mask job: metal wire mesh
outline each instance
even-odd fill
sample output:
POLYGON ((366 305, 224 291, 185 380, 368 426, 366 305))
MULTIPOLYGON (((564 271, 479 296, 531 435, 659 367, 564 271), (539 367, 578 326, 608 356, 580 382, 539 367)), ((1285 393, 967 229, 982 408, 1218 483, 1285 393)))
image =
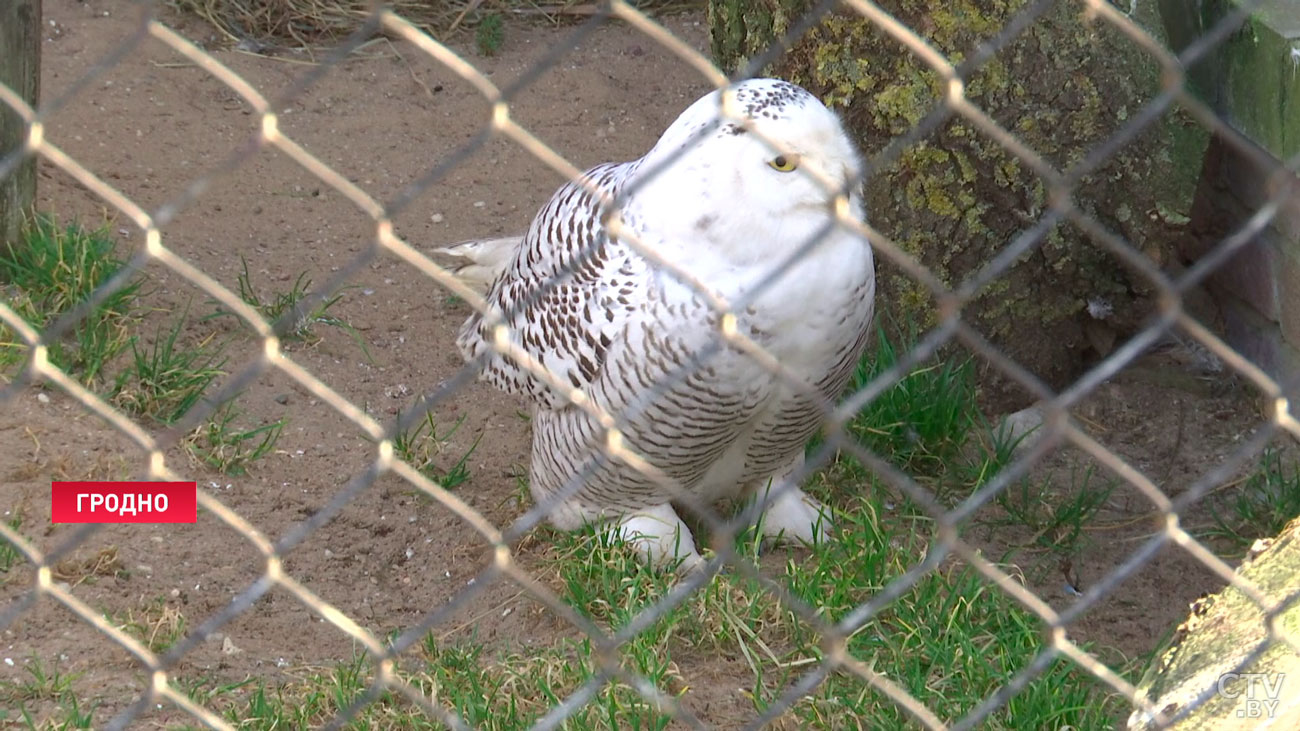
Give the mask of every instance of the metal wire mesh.
MULTIPOLYGON (((1028 6, 957 65, 872 1, 845 0, 844 5, 906 48, 939 78, 943 97, 928 115, 869 161, 872 170, 887 166, 904 148, 950 119, 959 118, 1009 151, 1043 181, 1049 202, 1046 212, 982 269, 950 289, 905 249, 840 207, 836 223, 871 241, 874 250, 929 290, 939 304, 941 322, 892 368, 838 404, 823 403, 831 435, 792 481, 807 477, 839 453, 851 455, 930 513, 937 535, 926 558, 836 623, 728 547, 755 511, 724 521, 703 504, 692 505, 719 538, 711 569, 727 566, 760 584, 821 637, 825 655, 750 723, 754 728, 776 719, 833 673, 852 674, 889 698, 924 728, 976 728, 1058 658, 1066 658, 1163 724, 1190 713, 1194 704, 1171 713, 1152 707, 1135 686, 1069 637, 1069 626, 1172 543, 1252 599, 1268 619, 1268 636, 1237 669, 1280 641, 1300 653, 1300 639, 1275 621, 1300 595, 1273 597, 1247 582, 1180 525, 1178 514, 1246 465, 1279 430, 1300 436, 1282 385, 1185 312, 1182 297, 1269 225, 1290 194, 1300 159, 1280 163, 1250 143, 1186 88, 1184 71, 1240 27, 1248 7, 1231 13, 1180 53, 1173 54, 1121 10, 1103 0, 1078 1, 1082 22, 1105 23, 1159 61, 1163 74, 1160 93, 1078 163, 1060 171, 972 102, 964 91, 970 77, 1054 3, 1042 0, 1028 6), (1271 172, 1268 203, 1181 276, 1170 277, 1133 245, 1083 211, 1074 199, 1076 184, 1171 108, 1179 107, 1260 168, 1271 172), (1046 435, 968 498, 949 510, 927 488, 845 434, 843 427, 866 404, 950 343, 959 343, 1043 401, 1046 435), (1158 292, 1159 309, 1133 337, 1059 394, 1004 354, 962 318, 963 306, 1065 221, 1143 276, 1158 292), (1149 499, 1164 516, 1159 530, 1062 613, 977 551, 959 534, 962 523, 1056 449, 1073 444, 1149 499), (1174 329, 1209 350, 1270 400, 1268 421, 1226 460, 1172 500, 1156 483, 1079 427, 1068 410, 1174 329), (1049 645, 1006 685, 961 718, 944 720, 881 669, 847 650, 849 638, 953 554, 1042 620, 1049 645)), ((0 98, 28 127, 25 147, 0 152, 0 179, 33 155, 64 171, 144 231, 142 245, 121 272, 76 309, 39 332, 2 301, 0 319, 31 348, 20 377, 0 391, 0 405, 42 382, 65 392, 147 454, 148 479, 184 479, 165 458, 166 449, 262 374, 277 371, 345 418, 375 444, 371 462, 318 510, 277 539, 263 534, 210 490, 199 488, 199 506, 245 537, 266 561, 259 578, 162 654, 125 632, 55 579, 54 566, 94 534, 93 526, 78 530, 47 551, 1 522, 0 534, 36 568, 34 585, 0 613, 0 629, 12 625, 40 599, 52 600, 129 652, 149 674, 149 686, 107 726, 123 729, 154 704, 167 701, 214 729, 231 725, 178 687, 173 671, 184 656, 275 588, 283 590, 366 650, 376 667, 372 685, 329 724, 339 728, 384 692, 396 692, 433 719, 452 728, 469 728, 465 718, 397 674, 397 657, 495 582, 510 581, 591 641, 600 672, 537 722, 537 728, 557 728, 610 681, 624 682, 651 705, 694 729, 711 726, 671 694, 618 662, 619 649, 707 583, 709 574, 693 575, 614 634, 575 610, 515 561, 515 545, 554 505, 540 503, 507 526, 497 527, 466 501, 395 456, 393 438, 477 375, 478 363, 469 364, 400 419, 384 424, 286 354, 280 340, 308 302, 273 324, 225 286, 165 245, 163 230, 217 180, 240 169, 262 149, 277 149, 368 217, 373 238, 314 295, 323 302, 380 255, 395 256, 479 310, 487 307, 481 295, 394 234, 393 217, 492 138, 509 139, 565 178, 584 182, 583 173, 512 117, 512 100, 598 25, 621 20, 680 57, 716 88, 730 83, 711 61, 626 1, 614 0, 575 30, 540 63, 503 89, 451 49, 389 11, 377 9, 352 36, 273 100, 153 15, 153 6, 142 6, 138 30, 61 95, 34 109, 3 85, 0 98), (404 40, 477 89, 492 111, 483 133, 388 202, 378 200, 283 133, 277 112, 379 32, 404 40), (256 133, 215 168, 151 212, 61 150, 46 135, 46 120, 150 38, 160 41, 239 96, 260 122, 256 133), (149 264, 161 264, 234 313, 260 338, 260 352, 173 427, 153 435, 50 362, 49 346, 149 264), (285 571, 284 558, 385 473, 395 474, 472 527, 492 549, 490 564, 449 602, 391 639, 377 636, 285 571)), ((604 413, 500 335, 496 342, 538 377, 569 396, 605 429, 607 454, 666 484, 672 483, 622 443, 619 427, 629 415, 604 413)), ((639 242, 612 217, 606 225, 726 315, 745 304, 726 301, 639 242)), ((715 346, 742 349, 795 388, 807 388, 742 332, 722 327, 715 346)), ((767 55, 751 60, 747 73, 761 69, 831 8, 829 1, 807 13, 767 55)))

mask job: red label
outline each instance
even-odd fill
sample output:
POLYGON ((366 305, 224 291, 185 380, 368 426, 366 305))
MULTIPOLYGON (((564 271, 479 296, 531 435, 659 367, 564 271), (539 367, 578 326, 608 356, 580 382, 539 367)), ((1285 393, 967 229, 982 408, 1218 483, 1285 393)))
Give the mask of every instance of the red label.
POLYGON ((120 482, 98 481, 54 481, 51 492, 51 514, 53 523, 195 523, 197 518, 197 482, 158 482, 140 481, 120 482))

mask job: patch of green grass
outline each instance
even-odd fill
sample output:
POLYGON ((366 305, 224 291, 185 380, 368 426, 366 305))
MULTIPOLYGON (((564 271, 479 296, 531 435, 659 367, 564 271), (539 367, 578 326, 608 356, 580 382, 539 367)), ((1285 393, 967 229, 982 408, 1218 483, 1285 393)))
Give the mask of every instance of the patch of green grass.
POLYGON ((478 50, 483 56, 493 56, 500 50, 504 42, 504 23, 500 13, 491 12, 484 15, 475 31, 475 43, 478 50))
MULTIPOLYGON (((132 332, 141 321, 139 299, 143 280, 138 277, 91 309, 59 342, 49 344, 50 361, 95 389, 108 382, 104 396, 127 414, 148 418, 163 426, 174 424, 200 400, 209 386, 224 374, 224 348, 207 341, 187 345, 181 337, 187 325, 188 306, 165 331, 161 327, 148 344, 132 332), (107 377, 110 367, 121 368, 114 377, 107 377)), ((59 225, 49 216, 38 216, 24 232, 21 242, 0 249, 0 294, 11 308, 37 329, 44 328, 88 298, 125 265, 116 255, 116 241, 103 229, 91 231, 75 224, 59 225)), ((236 413, 227 405, 199 430, 188 444, 200 459, 228 474, 242 474, 248 463, 270 452, 283 426, 282 421, 246 430, 234 427, 236 413)), ((290 292, 262 302, 254 291, 245 265, 240 281, 240 295, 273 320, 292 309, 307 297, 308 280, 301 274, 290 292)), ((305 315, 289 337, 310 340, 314 324, 334 325, 348 332, 366 350, 355 329, 327 312, 340 298, 336 295, 305 315)), ((28 346, 10 329, 0 324, 0 377, 26 357, 28 346)))
MULTIPOLYGON (((990 428, 979 408, 973 363, 969 358, 954 361, 941 358, 915 367, 858 412, 845 427, 847 432, 856 442, 910 476, 943 503, 966 497, 1010 461, 1014 446, 990 428)), ((915 335, 907 335, 895 343, 888 334, 898 329, 879 322, 876 345, 859 362, 845 394, 849 399, 881 374, 894 367, 916 344, 915 335)), ((830 496, 860 492, 863 485, 874 484, 875 475, 852 455, 842 452, 821 471, 818 481, 830 496)), ((900 496, 904 514, 923 513, 907 496, 900 496)), ((814 454, 823 441, 820 436, 812 439, 807 451, 814 454)))
MULTIPOLYGON (((852 635, 847 646, 854 657, 890 678, 945 720, 954 722, 993 694, 1047 647, 1041 621, 970 569, 950 563, 930 573, 852 635)), ((824 659, 819 635, 757 583, 731 572, 716 577, 620 648, 615 661, 646 678, 669 697, 706 693, 729 705, 740 696, 756 717, 796 681, 824 659)), ((598 655, 587 638, 532 638, 526 643, 489 647, 470 638, 447 643, 431 635, 403 655, 401 676, 444 707, 451 708, 474 729, 525 729, 602 672, 598 655)), ((838 621, 872 598, 924 555, 927 540, 910 526, 881 520, 877 507, 867 499, 851 499, 837 515, 837 538, 798 556, 766 561, 765 571, 815 607, 826 621, 838 621)), ((571 606, 613 633, 665 598, 676 582, 674 575, 647 567, 624 542, 599 529, 565 533, 542 528, 548 549, 543 576, 571 606)), ((368 660, 359 657, 329 669, 302 674, 292 683, 196 684, 190 694, 243 729, 317 727, 361 695, 374 677, 368 660)), ((1059 660, 983 723, 981 729, 1107 728, 1120 706, 1087 673, 1059 660)), ((789 728, 910 728, 910 716, 856 675, 840 670, 788 710, 782 720, 789 728)), ((571 729, 668 728, 672 717, 617 680, 604 686, 563 725, 571 729)), ((429 720, 401 699, 386 692, 360 712, 346 728, 425 729, 429 720)), ((741 538, 744 554, 755 543, 741 538)))
POLYGON ((1009 485, 995 497, 995 502, 1004 512, 1003 516, 986 520, 989 524, 1022 527, 1031 533, 1024 546, 1051 553, 1062 558, 1076 555, 1087 540, 1086 526, 1091 523, 1117 486, 1113 480, 1097 486, 1094 471, 1089 467, 1081 470, 1072 470, 1066 489, 1059 489, 1051 477, 1036 479, 1026 478, 1009 485))
MULTIPOLYGON (((910 590, 854 634, 848 645, 852 654, 893 679, 944 719, 955 719, 974 708, 1045 649, 1041 622, 971 569, 952 566, 927 574, 910 590)), ((823 657, 817 634, 752 580, 730 574, 720 576, 630 641, 621 651, 622 664, 643 674, 670 696, 684 692, 693 681, 689 658, 729 658, 729 671, 750 678, 746 694, 758 714, 823 657)), ((866 602, 925 554, 924 538, 905 524, 886 529, 873 502, 854 498, 836 515, 837 538, 772 568, 793 593, 817 608, 824 619, 836 621, 866 602)), ((598 623, 616 632, 642 611, 663 600, 676 580, 669 574, 646 567, 626 545, 606 532, 591 529, 574 534, 553 533, 558 557, 553 561, 566 601, 598 623)), ((1105 726, 1113 710, 1092 678, 1065 662, 1057 662, 981 727, 1012 729, 1105 726)), ((790 720, 801 728, 903 728, 910 717, 858 677, 840 671, 793 707, 790 720)), ((605 689, 572 728, 625 728, 636 718, 642 727, 658 727, 668 720, 635 696, 620 697, 614 688, 605 689)), ((519 660, 499 657, 479 664, 477 683, 485 683, 482 673, 519 660)), ((532 682, 518 691, 524 698, 555 691, 532 682)), ((573 674, 591 662, 588 649, 575 667, 560 665, 573 674)), ((582 673, 562 684, 565 688, 586 679, 582 673)), ((742 551, 749 554, 755 543, 741 538, 742 551)), ((547 681, 573 677, 551 671, 547 681)), ((488 725, 492 728, 517 728, 521 725, 488 725)))
POLYGON ((1277 536, 1290 520, 1300 515, 1300 465, 1285 459, 1280 451, 1270 448, 1263 453, 1256 467, 1240 486, 1226 495, 1212 511, 1216 526, 1206 531, 1207 536, 1224 539, 1244 553, 1258 538, 1277 536))
MULTIPOLYGON (((928 574, 853 633, 847 647, 854 658, 884 674, 946 721, 957 721, 1006 684, 1048 646, 1041 621, 970 568, 948 562, 928 574)), ((613 661, 649 680, 669 698, 692 694, 697 713, 709 697, 724 707, 743 699, 753 718, 770 706, 789 686, 824 660, 821 636, 755 581, 730 572, 718 576, 621 647, 613 661)), ((525 729, 602 672, 601 659, 588 639, 563 634, 489 646, 468 637, 448 642, 431 634, 401 656, 399 674, 438 705, 452 709, 475 729, 525 729)), ((926 533, 907 521, 883 519, 879 506, 867 497, 841 500, 835 538, 811 550, 764 557, 764 573, 783 583, 831 623, 847 617, 923 558, 928 547, 926 533)), ((558 532, 543 528, 541 537, 546 553, 531 569, 570 605, 613 633, 625 627, 645 610, 665 600, 677 580, 672 574, 647 567, 625 543, 602 530, 558 532)), ((245 730, 319 727, 363 693, 375 676, 369 660, 360 656, 332 667, 295 673, 295 680, 274 684, 260 679, 224 685, 201 679, 188 685, 190 695, 245 730)), ((979 726, 1000 729, 1105 728, 1119 714, 1119 702, 1085 672, 1060 659, 979 726)), ((909 715, 856 675, 840 669, 784 714, 784 726, 817 729, 911 727, 909 715)), ((662 729, 670 726, 671 716, 616 680, 603 686, 562 727, 572 729, 662 729)), ((359 712, 346 728, 426 729, 431 721, 399 696, 385 692, 359 712)), ((753 557, 757 542, 741 536, 741 552, 753 557)))
MULTIPOLYGON (((526 728, 599 672, 589 641, 562 640, 553 645, 493 655, 481 643, 441 644, 430 634, 421 645, 408 651, 402 677, 439 705, 453 710, 473 728, 485 731, 526 728)), ((272 686, 260 681, 217 689, 204 684, 191 690, 190 696, 223 713, 227 720, 241 729, 264 730, 320 727, 363 694, 375 675, 368 659, 359 656, 328 669, 308 672, 296 682, 272 686)), ((668 717, 651 709, 649 704, 628 687, 614 683, 598 693, 593 701, 573 714, 564 729, 666 729, 668 717)), ((391 692, 383 692, 354 717, 345 728, 360 731, 377 728, 406 730, 431 728, 427 715, 391 692)))
POLYGON ((272 452, 288 419, 282 418, 274 422, 248 428, 236 424, 244 416, 231 400, 220 406, 206 422, 198 427, 184 443, 188 451, 197 459, 212 468, 226 475, 238 476, 246 474, 248 468, 252 463, 272 452))
MULTIPOLYGON (((199 403, 210 386, 225 374, 223 368, 226 362, 223 346, 209 342, 187 345, 180 343, 186 320, 187 308, 165 332, 160 329, 149 346, 142 346, 134 336, 131 344, 132 360, 118 376, 110 397, 113 403, 128 413, 148 417, 163 425, 171 425, 181 420, 188 411, 199 403)), ((232 399, 222 404, 182 442, 187 450, 198 461, 226 475, 244 475, 252 463, 272 452, 286 423, 285 419, 255 426, 242 426, 243 415, 232 399)))
MULTIPOLYGON (((396 436, 394 440, 394 452, 396 456, 447 489, 453 489, 469 479, 468 459, 477 448, 482 435, 447 469, 442 469, 438 465, 450 439, 466 420, 463 415, 444 433, 440 433, 433 411, 429 411, 415 426, 396 436)), ((401 419, 400 411, 397 418, 401 419)))
MULTIPOLYGON (((226 373, 223 369, 226 362, 223 346, 206 342, 190 345, 181 345, 181 335, 186 323, 187 307, 166 332, 159 330, 150 346, 142 346, 134 336, 131 343, 132 361, 118 376, 111 398, 114 404, 128 413, 149 417, 163 425, 173 425, 201 400, 209 387, 226 373)), ((183 441, 186 450, 199 461, 226 475, 244 475, 251 464, 272 452, 286 423, 285 419, 255 426, 242 426, 243 415, 232 399, 222 404, 183 441)))
POLYGON ((958 482, 966 487, 972 492, 982 486, 994 477, 1014 459, 1016 449, 1033 432, 1024 432, 1014 438, 1005 428, 994 429, 987 425, 982 414, 978 416, 977 442, 969 445, 966 458, 955 461, 955 475, 958 482))
POLYGON ((29 658, 24 668, 25 674, 20 679, 0 681, 0 724, 7 728, 22 728, 46 731, 91 728, 93 707, 84 709, 72 686, 81 673, 63 673, 55 662, 48 668, 37 657, 29 658))
POLYGON ((150 346, 142 346, 137 335, 131 338, 131 362, 118 376, 110 397, 113 403, 130 414, 149 417, 162 424, 173 424, 198 402, 207 388, 225 373, 222 369, 226 360, 221 353, 222 348, 204 343, 190 346, 180 344, 180 337, 186 323, 187 307, 166 332, 159 329, 150 346))
MULTIPOLYGON (((957 720, 1006 683, 1045 648, 1041 621, 969 568, 953 565, 931 572, 874 619, 860 628, 848 643, 850 653, 899 684, 941 718, 957 720)), ((876 512, 867 509, 841 516, 841 535, 811 561, 786 567, 793 593, 820 607, 828 619, 840 619, 885 586, 920 555, 919 539, 899 550, 891 547, 898 538, 881 529, 876 512)), ((1012 729, 1099 728, 1107 724, 1109 714, 1104 711, 1103 690, 1086 674, 1059 660, 1016 696, 1014 702, 993 713, 980 727, 1012 729)), ((838 728, 845 713, 874 727, 901 728, 908 725, 908 715, 858 677, 840 672, 795 706, 804 728, 838 728)), ((762 708, 771 696, 756 701, 762 708)))
MULTIPOLYGON (((19 244, 6 244, 0 251, 0 290, 13 310, 35 328, 42 329, 87 300, 95 290, 120 271, 125 263, 115 256, 116 243, 105 229, 89 230, 75 224, 60 225, 50 216, 37 216, 25 230, 19 244)), ((138 278, 112 294, 90 310, 61 340, 50 344, 49 356, 52 363, 90 385, 97 383, 107 364, 127 346, 129 327, 138 320, 136 301, 142 283, 138 278)), ((22 361, 29 347, 10 329, 0 324, 0 372, 22 361)))
MULTIPOLYGON (((971 570, 952 566, 931 573, 851 637, 849 652, 900 684, 944 719, 958 719, 1003 685, 1045 648, 1041 622, 971 570)), ((817 634, 753 581, 732 574, 719 576, 620 648, 621 666, 642 674, 670 697, 690 691, 700 658, 726 659, 724 671, 748 679, 747 696, 756 716, 823 657, 817 634)), ((493 653, 472 641, 448 648, 428 640, 420 671, 435 679, 442 698, 477 728, 523 729, 599 671, 589 642, 560 640, 534 648, 493 653)), ((905 526, 886 529, 871 502, 851 501, 837 516, 838 536, 810 553, 771 567, 793 593, 819 608, 824 619, 837 621, 871 598, 924 554, 924 540, 905 526)), ((576 534, 547 532, 555 544, 553 564, 565 601, 613 632, 665 598, 675 581, 672 575, 646 567, 624 543, 603 531, 590 529, 576 534)), ((1060 660, 981 726, 1008 729, 1106 726, 1114 710, 1089 675, 1060 660)), ((907 728, 909 716, 855 675, 838 672, 790 710, 787 720, 802 728, 907 728)), ((671 717, 618 683, 606 686, 568 722, 569 729, 665 728, 671 717)))
POLYGON ((48 668, 38 657, 31 657, 23 668, 26 675, 17 680, 7 681, 0 681, 0 692, 6 700, 19 702, 57 699, 71 690, 72 684, 80 675, 75 673, 69 674, 61 672, 56 662, 48 668))
MULTIPOLYGON (((847 426, 849 433, 862 445, 899 468, 917 477, 942 477, 957 463, 971 432, 980 423, 972 361, 966 359, 958 362, 943 360, 915 368, 857 413, 847 426)), ((846 393, 855 394, 873 381, 878 375, 891 368, 916 344, 913 336, 896 345, 890 340, 883 324, 878 327, 877 345, 858 364, 846 393)))
MULTIPOLYGON (((242 300, 274 325, 287 315, 297 312, 297 320, 278 329, 285 340, 302 342, 311 345, 319 343, 321 339, 314 329, 318 324, 338 329, 349 335, 361 350, 367 361, 372 360, 368 348, 358 330, 348 322, 328 312, 343 298, 343 291, 323 300, 317 300, 309 310, 302 306, 311 296, 308 291, 311 281, 305 271, 299 274, 288 291, 274 293, 266 299, 261 296, 252 282, 246 259, 241 255, 241 272, 237 277, 238 294, 242 300)), ((221 308, 205 319, 234 315, 221 308)))
MULTIPOLYGON (((225 374, 223 347, 206 341, 189 346, 181 338, 187 324, 188 306, 165 331, 161 327, 147 346, 133 331, 140 320, 139 295, 143 280, 136 279, 89 311, 64 340, 49 345, 52 363, 78 376, 86 385, 97 386, 114 360, 129 348, 131 357, 112 380, 105 397, 128 414, 148 418, 161 425, 173 425, 200 400, 208 387, 225 374)), ((116 243, 105 230, 90 231, 74 224, 60 226, 49 216, 40 216, 26 229, 21 243, 0 250, 0 290, 11 307, 36 328, 43 328, 90 297, 94 291, 125 266, 115 255, 116 243)), ((186 443, 201 460, 228 474, 243 474, 247 464, 271 451, 284 422, 243 430, 233 426, 236 414, 227 404, 186 443)), ((253 291, 246 265, 240 279, 241 296, 269 317, 279 317, 305 298, 308 281, 301 275, 290 292, 263 303, 253 291)), ((24 358, 28 347, 9 329, 0 325, 0 374, 24 358)), ((311 324, 335 325, 358 337, 352 326, 326 314, 338 296, 317 306, 291 335, 309 338, 311 324)))
MULTIPOLYGON (((585 642, 561 642, 534 652, 511 651, 495 657, 478 643, 466 643, 442 646, 429 635, 421 647, 420 666, 425 682, 439 689, 443 702, 452 707, 472 727, 480 729, 503 729, 526 728, 553 705, 557 705, 594 674, 589 644, 585 642)), ((607 728, 604 724, 592 723, 592 705, 572 715, 568 728, 607 728)), ((625 728, 643 727, 631 722, 625 728)))
MULTIPOLYGON (((1 585, 8 578, 7 573, 17 564, 24 561, 24 557, 12 543, 0 537, 0 574, 4 575, 0 580, 1 585)), ((6 523, 11 530, 19 532, 23 521, 21 513, 16 513, 6 523)))

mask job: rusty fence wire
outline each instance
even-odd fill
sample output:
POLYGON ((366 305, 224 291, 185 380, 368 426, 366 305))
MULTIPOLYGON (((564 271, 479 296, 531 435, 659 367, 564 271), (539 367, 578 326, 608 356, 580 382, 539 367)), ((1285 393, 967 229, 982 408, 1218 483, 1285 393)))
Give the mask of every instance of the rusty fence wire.
MULTIPOLYGON (((991 261, 951 289, 887 236, 839 208, 837 223, 870 240, 877 254, 914 278, 939 302, 940 321, 894 367, 827 410, 832 435, 795 478, 805 477, 840 452, 851 455, 931 514, 937 530, 926 558, 836 623, 723 545, 715 560, 762 584, 823 639, 824 655, 752 722, 755 727, 775 719, 834 672, 854 675, 897 703, 922 727, 975 728, 1054 662, 1064 657, 1128 700, 1158 724, 1169 724, 1195 708, 1157 709, 1129 682, 1070 638, 1069 626, 1146 564, 1161 548, 1174 543, 1259 605, 1269 634, 1239 666, 1239 670, 1278 641, 1300 653, 1300 637, 1285 631, 1277 617, 1300 597, 1269 597, 1180 526, 1179 513, 1242 468, 1281 431, 1300 437, 1285 388, 1183 310, 1183 296, 1267 227, 1290 194, 1300 158, 1280 162, 1248 141, 1187 89, 1185 71, 1240 28, 1249 8, 1234 10, 1177 55, 1106 0, 1075 0, 1082 22, 1107 24, 1159 61, 1161 92, 1070 169, 1058 169, 966 97, 965 84, 978 69, 1052 6, 1052 0, 1032 2, 957 65, 874 2, 843 0, 837 9, 856 13, 903 46, 940 79, 943 96, 925 118, 869 160, 870 169, 884 168, 909 144, 956 117, 996 142, 1041 179, 1048 193, 1048 209, 991 261), (842 425, 883 391, 949 343, 959 343, 1043 402, 1045 436, 955 508, 948 509, 926 488, 843 433, 842 425), (1073 198, 1077 183, 1169 110, 1180 108, 1269 175, 1269 201, 1183 274, 1172 278, 1133 245, 1083 211, 1073 198), (1148 498, 1165 517, 1158 530, 1065 611, 1057 611, 961 538, 959 525, 1060 446, 1069 444, 1083 451, 1148 498), (1158 289, 1159 309, 1135 335, 1059 394, 1004 354, 962 319, 962 306, 1067 221, 1158 289), (1145 474, 1084 432, 1069 415, 1071 407, 1174 329, 1211 352, 1270 400, 1266 426, 1241 442, 1232 455, 1172 500, 1145 474), (847 639, 942 562, 955 555, 1043 621, 1049 640, 1044 650, 997 692, 959 719, 941 719, 878 666, 848 651, 847 639)), ((165 229, 220 177, 230 175, 262 149, 275 148, 347 199, 371 220, 370 243, 315 294, 321 302, 379 255, 393 255, 482 311, 483 297, 394 233, 393 217, 491 138, 508 138, 566 178, 590 184, 575 167, 512 118, 511 100, 602 22, 624 22, 675 53, 718 89, 731 81, 711 61, 626 1, 613 0, 577 27, 542 62, 502 89, 461 56, 395 13, 378 7, 354 34, 273 100, 155 17, 153 5, 141 4, 138 30, 61 95, 32 108, 10 89, 0 85, 0 99, 26 123, 26 142, 19 150, 0 150, 0 180, 33 155, 67 173, 145 232, 129 263, 85 303, 39 332, 1 300, 0 319, 31 348, 20 375, 0 390, 0 406, 40 383, 62 390, 134 443, 147 458, 149 480, 185 479, 164 457, 165 450, 260 375, 277 370, 342 415, 375 444, 372 461, 322 508, 278 538, 264 535, 211 491, 199 487, 199 506, 248 539, 266 560, 261 576, 161 655, 119 628, 54 578, 53 566, 94 534, 93 525, 73 531, 61 544, 45 551, 3 522, 0 532, 35 568, 31 589, 0 611, 0 628, 10 627, 41 598, 57 602, 131 654, 151 678, 138 699, 107 724, 122 729, 155 704, 167 701, 213 729, 232 726, 178 688, 173 672, 181 658, 273 589, 283 589, 366 650, 375 666, 374 683, 330 724, 339 728, 384 692, 397 693, 449 728, 469 728, 455 710, 408 683, 396 673, 398 655, 496 581, 511 582, 590 638, 601 671, 539 720, 536 727, 555 728, 612 681, 624 683, 651 704, 691 728, 709 727, 667 691, 617 663, 619 648, 701 587, 708 575, 691 576, 613 635, 578 612, 516 563, 514 545, 546 516, 547 504, 535 506, 506 527, 496 526, 463 500, 395 456, 394 438, 443 398, 476 378, 479 363, 471 363, 424 398, 424 406, 389 424, 378 421, 284 353, 280 338, 308 302, 274 323, 166 245, 165 229), (276 113, 378 32, 403 39, 476 88, 491 107, 490 123, 479 136, 390 201, 380 201, 315 157, 282 131, 276 113), (215 168, 150 212, 60 149, 45 133, 47 119, 151 37, 165 44, 237 94, 261 120, 256 133, 215 168), (261 338, 260 352, 172 428, 152 434, 51 363, 48 348, 90 311, 154 262, 166 267, 239 316, 261 338), (386 472, 395 474, 458 516, 494 547, 487 567, 449 603, 393 638, 379 637, 317 595, 284 569, 284 557, 386 472)), ((756 73, 837 4, 822 1, 738 77, 756 73)), ((618 439, 621 415, 602 413, 588 401, 576 402, 606 428, 609 455, 653 471, 618 439)), ((723 328, 717 343, 742 349, 786 379, 781 364, 734 328, 723 328)), ((571 390, 536 361, 524 364, 535 376, 569 394, 571 390)), ((748 514, 734 520, 708 519, 711 529, 734 536, 748 514)), ((705 282, 687 281, 703 297, 727 312, 705 282)), ((647 247, 632 241, 639 252, 663 266, 669 265, 647 247)), ((1204 702, 1217 689, 1209 684, 1196 702, 1204 702)))

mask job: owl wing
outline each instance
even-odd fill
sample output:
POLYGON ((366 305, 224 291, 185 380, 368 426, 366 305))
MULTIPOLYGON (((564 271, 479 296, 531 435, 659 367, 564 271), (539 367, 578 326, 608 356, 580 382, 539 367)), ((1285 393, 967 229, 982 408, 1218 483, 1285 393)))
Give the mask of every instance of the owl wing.
MULTIPOLYGON (((492 284, 485 299, 489 308, 502 314, 516 346, 567 385, 585 389, 598 378, 612 344, 624 336, 630 323, 645 309, 648 264, 625 247, 608 240, 599 220, 600 199, 585 187, 571 181, 559 189, 533 221, 514 254, 492 284)), ((482 313, 474 313, 462 327, 456 344, 467 361, 489 353, 481 375, 500 390, 525 396, 542 408, 557 409, 567 405, 568 400, 511 357, 491 352, 492 333, 486 329, 482 313)), ((600 165, 587 172, 587 179, 614 196, 636 167, 636 162, 600 165)))

